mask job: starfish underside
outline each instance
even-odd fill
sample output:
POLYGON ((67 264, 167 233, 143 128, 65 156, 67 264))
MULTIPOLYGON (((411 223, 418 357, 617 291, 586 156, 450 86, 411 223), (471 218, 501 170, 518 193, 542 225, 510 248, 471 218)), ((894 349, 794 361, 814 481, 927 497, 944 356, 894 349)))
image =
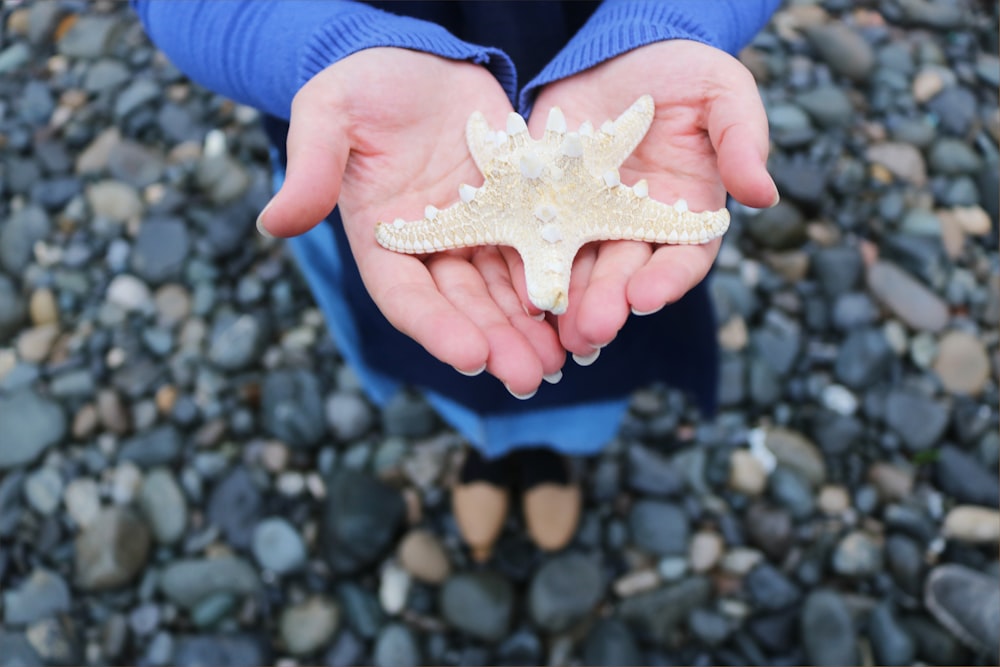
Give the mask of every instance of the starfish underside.
POLYGON ((551 109, 543 138, 535 140, 529 135, 524 119, 516 113, 509 114, 506 131, 492 131, 481 112, 471 114, 466 132, 469 151, 484 177, 483 187, 459 186, 460 201, 441 211, 428 205, 423 220, 408 222, 401 219, 376 225, 376 240, 387 249, 408 254, 421 254, 482 245, 511 245, 523 259, 528 297, 537 308, 559 314, 566 311, 572 262, 579 249, 589 241, 630 240, 664 244, 701 244, 724 234, 730 222, 727 209, 692 213, 683 199, 670 206, 649 198, 645 179, 630 187, 621 183, 618 169, 641 141, 652 123, 654 108, 651 96, 641 97, 615 121, 606 121, 597 132, 586 122, 575 132, 567 132, 565 119, 560 109, 551 109))

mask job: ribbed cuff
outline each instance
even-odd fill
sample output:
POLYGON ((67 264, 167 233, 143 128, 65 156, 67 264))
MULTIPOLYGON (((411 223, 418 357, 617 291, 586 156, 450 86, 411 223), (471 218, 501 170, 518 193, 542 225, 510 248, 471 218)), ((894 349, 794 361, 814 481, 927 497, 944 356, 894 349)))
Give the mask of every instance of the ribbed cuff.
POLYGON ((459 39, 437 24, 408 17, 396 15, 362 4, 353 4, 319 26, 304 46, 300 56, 298 89, 328 66, 352 54, 365 49, 379 47, 405 48, 432 54, 449 59, 472 62, 486 67, 500 83, 513 104, 516 99, 517 89, 516 69, 511 59, 498 49, 471 44, 459 39))
POLYGON ((520 93, 518 108, 522 114, 528 114, 541 87, 558 80, 574 75, 636 48, 660 41, 682 39, 699 42, 725 51, 735 55, 765 23, 778 4, 780 0, 658 0, 606 0, 594 13, 583 28, 570 40, 564 48, 520 93))

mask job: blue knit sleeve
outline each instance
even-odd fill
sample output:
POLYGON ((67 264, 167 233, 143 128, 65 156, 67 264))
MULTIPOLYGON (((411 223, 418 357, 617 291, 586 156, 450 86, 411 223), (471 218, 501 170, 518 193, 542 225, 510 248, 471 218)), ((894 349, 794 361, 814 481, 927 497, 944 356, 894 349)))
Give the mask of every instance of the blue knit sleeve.
POLYGON ((407 48, 486 66, 502 85, 512 101, 516 96, 516 73, 511 59, 500 50, 466 43, 434 23, 392 14, 349 0, 322 2, 311 0, 258 1, 252 0, 132 0, 133 6, 152 41, 191 79, 218 93, 281 118, 289 119, 292 97, 309 80, 327 66, 357 51, 379 46, 407 48))
POLYGON ((673 39, 692 40, 718 48, 734 55, 763 27, 782 0, 605 0, 588 21, 557 56, 521 91, 518 106, 522 114, 529 111, 540 88, 547 84, 583 71, 626 52, 651 43, 673 39))

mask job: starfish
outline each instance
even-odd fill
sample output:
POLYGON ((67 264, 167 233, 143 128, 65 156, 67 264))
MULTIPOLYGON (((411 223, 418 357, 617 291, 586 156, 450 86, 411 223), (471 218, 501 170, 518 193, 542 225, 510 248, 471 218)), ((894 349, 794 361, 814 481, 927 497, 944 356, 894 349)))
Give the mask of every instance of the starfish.
POLYGON ((460 201, 443 210, 427 205, 424 218, 410 223, 399 218, 391 223, 380 222, 376 227, 376 239, 386 249, 409 254, 422 254, 483 245, 512 246, 522 257, 529 300, 539 309, 561 315, 567 309, 571 267, 576 254, 585 243, 608 240, 630 240, 664 244, 701 244, 722 235, 729 226, 728 210, 692 212, 683 198, 670 205, 649 198, 647 181, 641 180, 631 187, 621 183, 618 169, 644 138, 654 117, 653 97, 644 95, 614 121, 608 120, 597 131, 586 121, 575 132, 568 131, 564 114, 557 106, 550 110, 543 138, 536 140, 529 135, 524 118, 511 111, 505 131, 492 131, 481 112, 472 113, 465 128, 468 148, 485 181, 479 189, 463 183, 458 189, 460 201))

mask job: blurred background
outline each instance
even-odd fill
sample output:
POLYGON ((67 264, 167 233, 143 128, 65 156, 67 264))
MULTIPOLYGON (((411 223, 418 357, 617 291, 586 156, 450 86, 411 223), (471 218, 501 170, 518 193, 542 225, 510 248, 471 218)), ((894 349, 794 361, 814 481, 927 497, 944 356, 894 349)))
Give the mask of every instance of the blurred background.
POLYGON ((280 241, 260 238, 253 221, 270 194, 267 146, 255 113, 193 85, 151 46, 124 1, 7 1, 0 15, 0 665, 513 664, 995 664, 1000 621, 997 380, 1000 283, 997 248, 999 73, 996 3, 967 0, 789 1, 740 57, 758 80, 772 129, 772 170, 784 199, 766 212, 736 208, 712 278, 723 350, 722 412, 707 421, 679 394, 654 385, 635 394, 626 423, 601 456, 584 462, 586 511, 571 549, 545 557, 525 540, 516 511, 492 561, 475 567, 462 548, 449 509, 447 491, 462 444, 417 395, 403 395, 380 412, 363 397, 280 241))

